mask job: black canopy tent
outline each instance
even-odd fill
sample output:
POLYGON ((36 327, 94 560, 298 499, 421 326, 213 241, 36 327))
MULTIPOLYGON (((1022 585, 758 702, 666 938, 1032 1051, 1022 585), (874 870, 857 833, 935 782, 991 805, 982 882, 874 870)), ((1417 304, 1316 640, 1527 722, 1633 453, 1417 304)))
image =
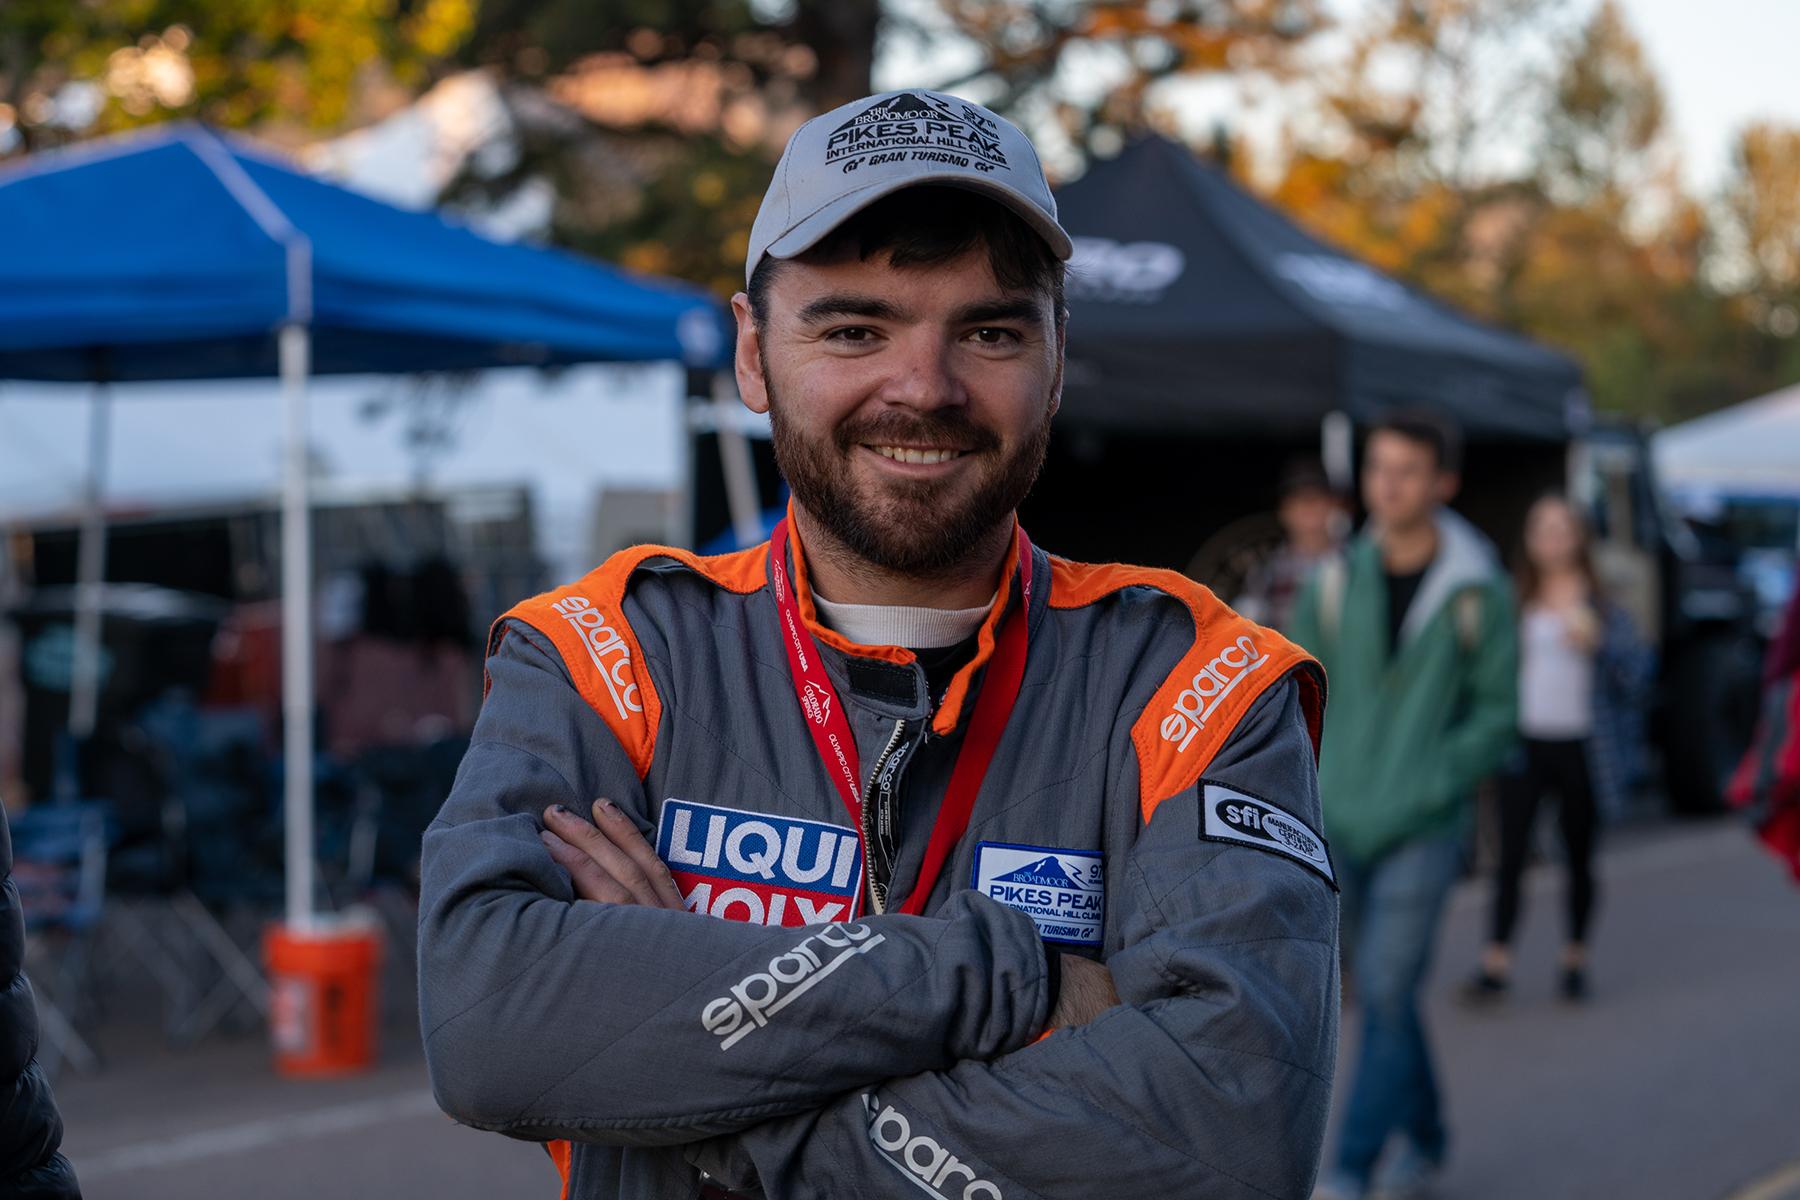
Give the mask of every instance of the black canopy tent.
POLYGON ((1059 213, 1077 244, 1069 285, 1071 319, 1065 420, 1111 428, 1219 430, 1241 425, 1251 432, 1316 432, 1326 412, 1342 411, 1361 424, 1394 407, 1429 407, 1454 418, 1473 441, 1497 438, 1566 442, 1571 416, 1582 410, 1580 370, 1572 360, 1548 348, 1474 321, 1321 242, 1172 141, 1149 136, 1058 192, 1059 213))
POLYGON ((1059 550, 1183 566, 1206 536, 1236 518, 1273 507, 1273 479, 1283 459, 1321 452, 1322 430, 1333 425, 1346 460, 1352 432, 1399 408, 1439 412, 1461 427, 1470 446, 1463 509, 1508 541, 1511 523, 1531 494, 1561 480, 1564 446, 1587 417, 1579 367, 1565 355, 1462 315, 1322 242, 1172 141, 1148 136, 1057 192, 1060 217, 1077 244, 1069 280, 1070 323, 1064 398, 1048 479, 1028 510, 1040 535, 1059 550))

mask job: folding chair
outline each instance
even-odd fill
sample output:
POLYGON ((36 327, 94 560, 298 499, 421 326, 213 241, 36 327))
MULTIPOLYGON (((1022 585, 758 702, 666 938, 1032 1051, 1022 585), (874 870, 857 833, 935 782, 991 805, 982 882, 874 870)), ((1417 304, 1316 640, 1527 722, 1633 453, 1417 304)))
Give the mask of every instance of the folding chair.
POLYGON ((165 998, 164 1032, 171 1042, 185 1044, 204 1036, 243 1005, 265 1018, 269 1001, 268 984, 246 945, 253 942, 263 919, 275 913, 280 897, 279 834, 270 805, 269 766, 259 717, 248 711, 201 711, 184 694, 169 693, 144 709, 137 722, 144 760, 154 765, 156 798, 138 803, 137 832, 119 858, 114 891, 131 899, 116 906, 116 926, 130 952, 162 988, 165 998))

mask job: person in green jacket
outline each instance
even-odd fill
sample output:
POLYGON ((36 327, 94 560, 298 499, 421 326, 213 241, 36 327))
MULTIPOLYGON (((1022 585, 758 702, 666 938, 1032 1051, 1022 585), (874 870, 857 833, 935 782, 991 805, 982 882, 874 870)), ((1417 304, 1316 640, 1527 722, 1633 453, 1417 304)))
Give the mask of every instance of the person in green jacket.
POLYGON ((1428 415, 1396 415, 1375 428, 1367 442, 1362 483, 1369 524, 1346 552, 1320 566, 1297 603, 1290 635, 1325 665, 1331 688, 1319 773, 1324 822, 1340 875, 1342 945, 1361 1013, 1362 1041, 1336 1159, 1315 1196, 1354 1200, 1373 1189, 1395 1199, 1425 1195, 1445 1156, 1446 1131, 1418 1000, 1445 898, 1461 871, 1476 784, 1499 765, 1515 739, 1517 645, 1510 583, 1490 542, 1446 506, 1458 488, 1460 448, 1456 431, 1428 415), (1376 1161, 1395 1132, 1402 1142, 1375 1178, 1376 1161))

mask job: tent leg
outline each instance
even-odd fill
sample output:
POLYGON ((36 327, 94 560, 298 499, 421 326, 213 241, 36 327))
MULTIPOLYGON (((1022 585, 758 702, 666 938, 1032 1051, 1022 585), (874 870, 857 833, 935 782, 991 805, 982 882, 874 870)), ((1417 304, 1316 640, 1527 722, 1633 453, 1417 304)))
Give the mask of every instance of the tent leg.
POLYGON ((1354 483, 1354 424, 1349 414, 1341 410, 1334 410, 1323 417, 1321 423, 1321 460, 1329 482, 1341 493, 1349 493, 1354 483))
POLYGON ((279 364, 285 419, 285 465, 282 508, 282 662, 285 772, 284 789, 286 910, 288 928, 299 931, 310 928, 313 914, 313 689, 308 416, 306 390, 310 351, 309 331, 301 324, 288 324, 279 332, 279 364))
POLYGON ((78 741, 91 737, 97 720, 102 622, 102 596, 106 555, 106 532, 103 499, 110 452, 111 400, 109 384, 96 381, 91 402, 87 474, 79 539, 73 655, 71 669, 69 731, 78 741))
POLYGON ((748 440, 737 422, 741 414, 734 375, 723 370, 714 373, 712 401, 728 506, 737 543, 741 549, 751 546, 762 540, 762 518, 754 460, 748 440))

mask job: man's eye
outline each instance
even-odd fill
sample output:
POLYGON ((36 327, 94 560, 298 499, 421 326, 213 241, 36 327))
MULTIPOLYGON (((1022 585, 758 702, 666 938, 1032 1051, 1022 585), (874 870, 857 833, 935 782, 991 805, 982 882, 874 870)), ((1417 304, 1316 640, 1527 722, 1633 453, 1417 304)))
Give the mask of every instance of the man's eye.
POLYGON ((873 339, 874 331, 866 327, 842 327, 831 331, 826 335, 828 340, 858 344, 865 343, 873 339))
POLYGON ((1009 345, 1017 343, 1022 339, 1017 331, 998 327, 983 327, 973 331, 972 336, 978 343, 986 345, 1009 345))

